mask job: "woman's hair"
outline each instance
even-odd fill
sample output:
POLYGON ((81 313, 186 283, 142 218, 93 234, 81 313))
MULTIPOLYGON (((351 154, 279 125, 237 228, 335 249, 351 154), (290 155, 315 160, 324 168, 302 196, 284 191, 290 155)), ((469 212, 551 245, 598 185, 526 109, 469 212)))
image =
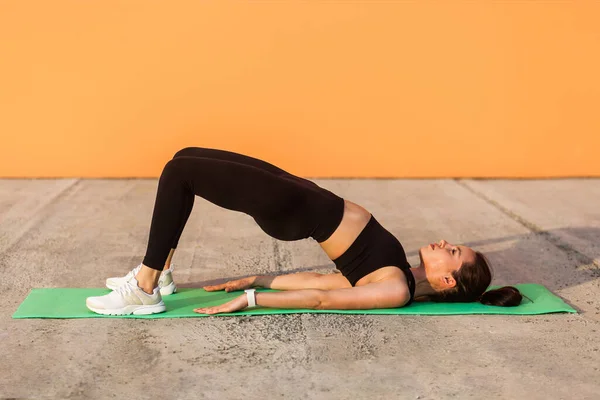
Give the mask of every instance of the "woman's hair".
POLYGON ((473 302, 478 301, 485 305, 504 306, 516 306, 520 304, 522 296, 517 288, 510 286, 505 286, 494 290, 486 291, 491 282, 492 278, 491 268, 487 259, 481 252, 476 252, 475 261, 472 263, 463 263, 460 268, 452 273, 456 283, 455 287, 437 292, 436 294, 428 296, 430 300, 440 302, 473 302))

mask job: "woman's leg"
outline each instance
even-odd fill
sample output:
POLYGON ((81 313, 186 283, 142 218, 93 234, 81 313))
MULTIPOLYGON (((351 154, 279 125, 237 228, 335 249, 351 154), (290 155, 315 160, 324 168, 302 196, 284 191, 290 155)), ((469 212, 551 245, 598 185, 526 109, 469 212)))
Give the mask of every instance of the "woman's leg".
MULTIPOLYGON (((184 157, 198 157, 232 161, 247 165, 253 166, 277 174, 287 174, 287 172, 265 161, 248 156, 224 150, 198 147, 187 147, 176 152, 173 158, 184 157)), ((183 212, 179 230, 171 247, 171 251, 163 269, 169 269, 172 257, 176 249, 181 236, 194 204, 194 196, 189 196, 185 202, 185 208, 183 212)))
POLYGON ((172 247, 165 263, 163 270, 167 270, 170 269, 171 264, 174 253, 176 249, 175 247, 172 247))
POLYGON ((179 240, 181 236, 193 207, 195 195, 191 194, 183 198, 183 208, 181 214, 180 213, 179 227, 172 243, 170 247, 170 251, 165 262, 163 270, 167 270, 170 269, 171 264, 174 253, 178 245, 179 240))
POLYGON ((182 157, 182 156, 195 157, 209 158, 230 161, 255 167, 276 174, 289 174, 288 172, 274 165, 262 160, 234 152, 224 150, 198 147, 187 147, 180 150, 175 154, 173 158, 182 157))
POLYGON ((190 193, 182 199, 183 205, 182 210, 180 214, 180 218, 178 222, 178 229, 171 244, 171 249, 167 259, 164 266, 164 269, 169 269, 173 255, 178 245, 178 243, 186 224, 189 217, 193 208, 195 196, 193 193, 190 193))
POLYGON ((309 237, 317 238, 330 235, 336 227, 343 213, 343 199, 309 181, 296 177, 281 170, 283 174, 277 175, 263 169, 241 163, 211 158, 178 156, 168 162, 161 175, 151 224, 147 253, 143 261, 144 265, 159 272, 163 268, 174 243, 176 243, 191 210, 189 201, 196 195, 224 208, 245 213, 252 216, 266 233, 281 240, 297 240, 309 237), (330 222, 324 225, 322 218, 328 218, 330 222), (332 217, 339 220, 332 222, 332 217))

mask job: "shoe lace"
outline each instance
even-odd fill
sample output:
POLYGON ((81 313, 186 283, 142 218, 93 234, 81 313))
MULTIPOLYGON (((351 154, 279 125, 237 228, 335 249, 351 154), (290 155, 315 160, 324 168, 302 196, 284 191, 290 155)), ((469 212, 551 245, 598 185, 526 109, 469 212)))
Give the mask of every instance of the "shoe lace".
POLYGON ((141 263, 133 269, 127 274, 126 279, 128 280, 137 275, 137 274, 140 270, 142 265, 141 263))
POLYGON ((124 295, 129 293, 133 293, 134 288, 130 280, 123 285, 115 289, 115 293, 116 292, 121 295, 124 295))

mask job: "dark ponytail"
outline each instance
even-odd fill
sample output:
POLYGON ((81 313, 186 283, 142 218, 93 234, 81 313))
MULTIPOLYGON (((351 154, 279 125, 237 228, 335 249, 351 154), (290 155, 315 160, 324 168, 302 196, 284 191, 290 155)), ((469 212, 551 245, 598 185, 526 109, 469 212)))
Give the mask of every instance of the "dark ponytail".
POLYGON ((438 292, 436 294, 427 296, 430 300, 440 302, 474 302, 478 301, 485 305, 504 306, 518 306, 523 298, 517 287, 507 286, 485 292, 492 280, 492 275, 488 260, 481 252, 476 252, 475 261, 472 263, 463 263, 461 267, 452 273, 456 283, 455 287, 438 292))
POLYGON ((479 297, 479 300, 482 304, 498 306, 518 306, 521 302, 522 296, 518 289, 514 287, 510 286, 506 286, 485 292, 479 297))

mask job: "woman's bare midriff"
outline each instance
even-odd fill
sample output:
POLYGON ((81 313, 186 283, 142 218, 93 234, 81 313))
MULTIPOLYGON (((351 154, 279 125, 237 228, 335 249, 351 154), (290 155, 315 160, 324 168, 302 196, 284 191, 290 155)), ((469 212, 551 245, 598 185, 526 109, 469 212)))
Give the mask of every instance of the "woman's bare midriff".
MULTIPOLYGON (((344 212, 342 220, 340 224, 334 232, 326 241, 319 243, 322 248, 330 259, 334 260, 339 257, 349 248, 369 222, 371 213, 361 206, 348 200, 344 199, 344 212)), ((398 277, 404 279, 400 269, 391 266, 380 268, 361 278, 355 285, 359 286, 389 278, 398 277)))
POLYGON ((371 215, 367 210, 359 205, 344 199, 344 211, 342 221, 332 235, 326 241, 319 243, 322 248, 331 260, 338 258, 348 249, 368 223, 371 215))

